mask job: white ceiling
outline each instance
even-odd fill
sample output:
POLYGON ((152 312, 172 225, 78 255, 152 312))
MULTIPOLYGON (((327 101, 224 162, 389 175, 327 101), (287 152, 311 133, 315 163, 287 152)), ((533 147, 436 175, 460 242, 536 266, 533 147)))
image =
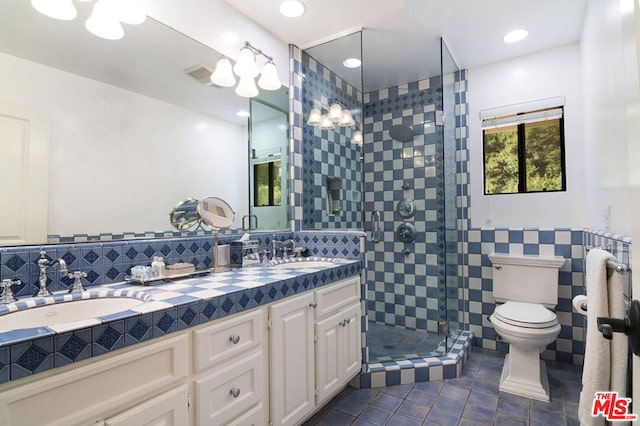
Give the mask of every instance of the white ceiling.
POLYGON ((364 86, 373 87, 388 87, 393 84, 403 83, 439 74, 439 38, 443 37, 459 67, 467 69, 579 41, 588 0, 303 0, 307 9, 305 15, 296 19, 282 17, 277 9, 280 0, 227 0, 227 2, 284 41, 305 49, 360 29, 365 29, 363 36, 364 86), (519 43, 508 45, 502 41, 503 35, 514 28, 526 28, 530 37, 519 43))

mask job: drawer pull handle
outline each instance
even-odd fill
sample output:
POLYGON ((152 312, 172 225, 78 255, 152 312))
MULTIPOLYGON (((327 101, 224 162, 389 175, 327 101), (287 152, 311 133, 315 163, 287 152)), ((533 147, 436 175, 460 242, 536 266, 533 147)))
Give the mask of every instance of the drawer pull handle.
POLYGON ((232 335, 229 337, 229 341, 234 344, 238 344, 240 341, 240 336, 238 335, 232 335))
POLYGON ((309 307, 314 308, 314 310, 317 306, 317 302, 314 301, 314 302, 309 303, 309 307))
POLYGON ((233 387, 235 388, 230 389, 230 394, 231 394, 233 398, 238 398, 240 394, 240 390, 241 389, 233 387))

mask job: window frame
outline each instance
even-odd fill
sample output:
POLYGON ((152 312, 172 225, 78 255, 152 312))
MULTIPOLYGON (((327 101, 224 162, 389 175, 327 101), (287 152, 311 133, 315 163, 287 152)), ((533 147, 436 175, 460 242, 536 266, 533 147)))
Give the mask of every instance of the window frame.
POLYGON ((275 178, 281 180, 281 176, 279 173, 275 173, 275 164, 279 162, 280 171, 282 167, 282 162, 279 158, 278 160, 267 161, 259 163, 255 163, 253 167, 254 207, 280 207, 282 204, 282 199, 276 200, 275 193, 275 178), (257 182, 258 177, 257 168, 266 166, 268 179, 268 204, 259 204, 259 186, 257 182))
MULTIPOLYGON (((545 110, 558 109, 562 110, 559 119, 560 146, 561 182, 561 189, 543 190, 527 190, 526 185, 527 180, 526 167, 526 134, 525 129, 526 121, 512 124, 517 127, 518 147, 518 192, 509 192, 487 193, 486 140, 486 130, 493 126, 481 126, 482 134, 482 141, 483 153, 482 157, 483 163, 483 191, 484 195, 503 195, 524 194, 543 193, 566 192, 567 188, 566 169, 564 119, 564 104, 553 108, 545 108, 545 110)), ((511 114, 515 118, 531 112, 519 112, 521 113, 511 114)), ((542 119, 527 121, 530 122, 543 122, 547 119, 541 118, 542 119)), ((482 119, 482 123, 492 121, 488 119, 482 119)))

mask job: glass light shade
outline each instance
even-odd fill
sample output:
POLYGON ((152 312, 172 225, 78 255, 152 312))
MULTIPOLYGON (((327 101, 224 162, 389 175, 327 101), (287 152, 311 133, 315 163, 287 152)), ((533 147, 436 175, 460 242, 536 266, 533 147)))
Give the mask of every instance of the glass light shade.
POLYGON ((305 13, 306 9, 305 5, 301 1, 297 0, 285 0, 280 3, 279 7, 279 11, 283 16, 293 18, 300 17, 305 13))
POLYGON ((86 21, 85 26, 89 32, 104 39, 115 40, 121 39, 124 35, 124 31, 117 16, 117 9, 114 2, 110 0, 98 0, 94 6, 92 13, 88 20, 86 21))
POLYGON ((76 18, 77 12, 71 0, 31 0, 32 6, 39 12, 54 19, 65 20, 72 20, 76 18))
POLYGON ((141 24, 145 21, 147 16, 142 0, 113 0, 116 4, 118 19, 126 24, 137 25, 141 24))
POLYGON ((253 52, 248 48, 244 47, 240 52, 238 59, 236 63, 233 67, 234 73, 242 79, 244 77, 254 78, 258 75, 259 71, 255 60, 255 56, 253 52))
POLYGON ((236 80, 232 70, 232 66, 230 61, 227 57, 223 57, 217 62, 216 67, 210 78, 213 83, 219 86, 224 87, 231 87, 236 84, 236 80))
POLYGON ((355 121, 353 118, 350 110, 346 108, 342 110, 342 117, 339 122, 339 126, 344 127, 349 127, 355 125, 355 121))
POLYGON ((308 125, 316 126, 320 124, 322 119, 322 115, 320 110, 317 108, 313 108, 309 114, 309 116, 307 122, 308 125))
POLYGON ((255 77, 241 77, 239 81, 238 85, 235 90, 235 93, 240 96, 250 98, 257 96, 259 93, 258 89, 255 83, 255 77))
POLYGON ((363 142, 363 136, 362 132, 358 130, 359 131, 355 131, 352 136, 352 142, 361 145, 363 142))
POLYGON ((258 84, 262 89, 269 90, 277 90, 281 88, 282 84, 278 76, 277 69, 275 65, 271 60, 264 65, 262 70, 260 79, 258 80, 258 84))
POLYGON ((321 120, 319 126, 322 129, 330 129, 334 128, 334 123, 329 119, 327 115, 322 115, 321 120))
POLYGON ((329 111, 327 115, 328 119, 332 121, 333 122, 339 122, 342 118, 343 113, 341 105, 334 103, 335 104, 331 105, 329 111))

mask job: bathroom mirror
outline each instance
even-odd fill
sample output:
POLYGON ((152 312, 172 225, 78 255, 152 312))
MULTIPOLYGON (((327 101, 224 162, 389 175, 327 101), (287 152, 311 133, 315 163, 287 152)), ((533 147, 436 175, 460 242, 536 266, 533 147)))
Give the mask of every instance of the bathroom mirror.
MULTIPOLYGON (((188 195, 215 193, 235 207, 240 217, 249 213, 249 162, 247 158, 248 120, 235 114, 240 110, 249 111, 249 100, 236 95, 233 88, 216 88, 206 80, 221 55, 212 49, 150 18, 138 26, 126 25, 123 39, 115 41, 96 38, 85 29, 84 22, 91 12, 93 2, 73 2, 79 14, 75 21, 59 21, 40 14, 25 0, 3 0, 0 4, 0 68, 4 77, 0 89, 0 119, 15 116, 16 109, 27 109, 47 118, 48 164, 46 179, 33 183, 24 181, 0 194, 2 206, 16 206, 21 198, 16 188, 24 184, 48 188, 48 197, 40 197, 46 222, 38 236, 17 244, 46 243, 48 236, 123 234, 168 231, 167 207, 188 195)), ((12 208, 0 212, 0 220, 19 229, 29 228, 27 209, 12 208)), ((26 180, 29 175, 27 166, 12 175, 26 180)), ((14 152, 23 152, 23 141, 16 139, 14 152)), ((14 135, 24 133, 16 119, 14 135)), ((22 164, 22 158, 15 158, 9 163, 22 164)), ((239 218, 231 227, 242 227, 239 218)), ((1 134, 6 145, 6 132, 1 134)))
POLYGON ((199 226, 200 218, 197 210, 199 202, 196 198, 188 198, 179 202, 170 212, 169 217, 170 224, 176 229, 182 231, 188 231, 196 229, 199 226))
POLYGON ((208 196, 203 198, 197 205, 197 212, 203 224, 208 227, 215 230, 223 230, 227 229, 232 225, 235 218, 235 213, 229 204, 221 198, 212 196, 208 196))

